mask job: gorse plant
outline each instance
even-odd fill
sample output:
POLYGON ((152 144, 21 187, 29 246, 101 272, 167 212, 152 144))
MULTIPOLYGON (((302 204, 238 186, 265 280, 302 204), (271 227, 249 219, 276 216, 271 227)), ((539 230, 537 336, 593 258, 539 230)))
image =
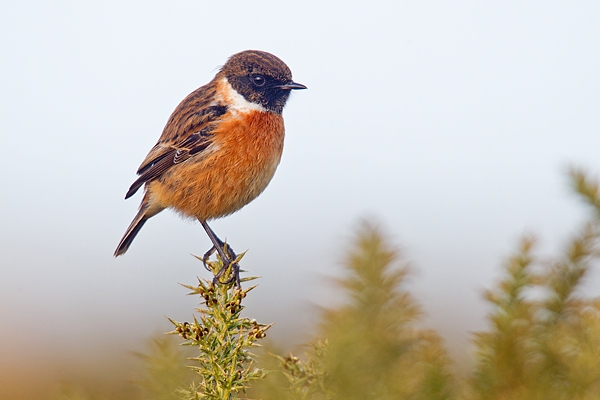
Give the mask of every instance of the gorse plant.
MULTIPOLYGON (((199 381, 191 384, 189 388, 179 390, 181 399, 203 399, 226 400, 236 398, 237 394, 247 390, 251 382, 265 377, 265 371, 254 366, 255 355, 250 352, 251 347, 259 346, 256 341, 265 337, 266 331, 271 325, 260 324, 253 320, 239 316, 243 308, 242 301, 255 286, 245 289, 237 287, 235 281, 225 284, 215 284, 211 281, 200 279, 197 286, 184 285, 194 295, 200 295, 206 308, 198 308, 200 319, 194 318, 192 323, 171 321, 175 327, 173 334, 177 334, 185 340, 184 344, 196 348, 199 354, 191 359, 194 363, 191 367, 200 377, 199 381)), ((207 263, 215 275, 220 271, 222 264, 220 260, 207 263)), ((241 279, 247 282, 255 277, 241 279)), ((240 256, 235 262, 239 262, 240 256)))
POLYGON ((361 228, 345 262, 346 275, 337 282, 346 293, 347 305, 324 312, 320 333, 326 340, 307 353, 302 360, 292 355, 278 358, 289 383, 287 388, 277 392, 269 385, 265 399, 426 399, 572 400, 600 399, 600 301, 583 297, 579 290, 583 280, 600 254, 600 186, 580 171, 572 170, 570 174, 574 189, 593 209, 594 215, 568 243, 562 255, 554 260, 543 262, 534 255, 535 239, 530 236, 522 239, 516 252, 504 264, 504 277, 496 287, 485 292, 485 298, 493 309, 489 315, 490 330, 475 334, 476 366, 469 380, 459 386, 452 375, 448 358, 436 333, 419 328, 417 324, 420 314, 419 306, 406 289, 407 267, 399 264, 399 255, 388 246, 376 229, 366 224, 361 228))
POLYGON ((144 370, 141 378, 135 381, 142 389, 144 399, 151 400, 176 400, 180 398, 178 391, 181 387, 186 386, 194 379, 193 372, 185 366, 187 359, 192 356, 192 351, 182 351, 174 337, 162 335, 151 338, 148 342, 147 349, 145 353, 136 352, 133 354, 143 361, 144 370))
MULTIPOLYGON (((234 399, 243 394, 265 400, 399 400, 600 400, 600 300, 585 297, 581 290, 582 284, 600 256, 600 185, 576 169, 570 175, 573 188, 592 210, 592 216, 568 242, 558 256, 547 261, 536 254, 536 240, 531 235, 522 239, 517 249, 502 265, 503 275, 497 284, 484 293, 489 307, 487 330, 474 334, 474 368, 466 379, 455 375, 439 334, 422 327, 420 306, 408 290, 409 269, 397 250, 393 249, 375 227, 366 223, 361 226, 344 259, 345 272, 337 283, 344 297, 342 305, 322 312, 318 333, 300 358, 294 355, 261 357, 262 364, 269 372, 256 366, 256 357, 251 353, 270 326, 240 316, 243 300, 254 287, 242 290, 233 283, 216 285, 201 278, 196 286, 184 285, 205 304, 191 322, 173 322, 175 331, 194 354, 186 360, 195 373, 191 379, 181 351, 163 338, 151 342, 149 355, 142 357, 147 361, 145 379, 141 380, 145 399, 234 399)), ((93 399, 77 387, 66 387, 55 395, 55 399, 93 399)), ((214 274, 221 269, 219 260, 208 263, 214 274)))
POLYGON ((327 340, 316 339, 302 361, 293 355, 278 357, 283 372, 289 381, 288 387, 281 387, 278 392, 271 386, 259 392, 260 397, 266 399, 296 399, 300 400, 343 399, 448 399, 452 397, 454 385, 449 369, 449 362, 437 333, 417 327, 421 313, 417 303, 406 289, 408 269, 399 256, 385 241, 376 228, 365 223, 360 230, 344 264, 346 271, 345 277, 337 281, 347 300, 346 305, 325 311, 319 335, 327 340))
POLYGON ((406 288, 409 269, 399 255, 383 238, 379 231, 369 224, 363 224, 344 263, 346 275, 337 281, 348 299, 347 305, 325 312, 320 335, 328 340, 329 346, 324 358, 325 369, 329 375, 327 387, 335 399, 377 399, 422 398, 421 394, 428 393, 430 399, 447 399, 452 385, 447 369, 447 359, 436 334, 417 326, 422 313, 416 301, 406 288), (437 388, 433 388, 429 382, 432 378, 437 381, 437 388))
POLYGON ((328 375, 325 369, 324 361, 329 347, 326 341, 317 340, 316 342, 310 344, 312 351, 306 354, 306 360, 301 360, 292 354, 285 357, 274 355, 279 362, 281 370, 289 382, 289 397, 300 400, 317 399, 333 399, 333 394, 328 391, 326 379, 328 375))
MULTIPOLYGON (((518 250, 504 262, 504 276, 495 287, 484 292, 490 307, 489 330, 475 334, 475 368, 466 384, 458 384, 439 335, 418 325, 421 315, 420 307, 407 289, 408 267, 373 226, 363 223, 344 262, 345 275, 337 281, 347 300, 341 306, 323 312, 319 333, 304 356, 276 356, 281 373, 259 382, 251 393, 255 398, 304 400, 371 399, 418 399, 583 400, 600 399, 600 301, 584 298, 579 289, 585 277, 600 254, 600 191, 598 185, 580 171, 572 170, 570 176, 576 191, 592 208, 594 215, 574 237, 569 240, 562 254, 550 261, 543 261, 534 253, 536 240, 532 237, 522 238, 518 250)), ((190 398, 228 399, 234 392, 247 389, 251 380, 262 378, 265 371, 251 369, 252 361, 243 348, 253 344, 268 327, 239 319, 240 302, 247 291, 236 290, 232 285, 215 287, 209 282, 201 281, 198 287, 189 287, 193 293, 203 296, 208 308, 202 311, 201 321, 190 324, 176 324, 176 331, 190 344, 201 349, 195 369, 202 377, 201 383, 184 393, 190 398)))
POLYGON ((568 243, 562 255, 549 262, 539 262, 532 253, 534 242, 530 237, 522 240, 520 251, 505 263, 506 275, 497 288, 486 292, 486 298, 494 308, 490 316, 491 331, 477 334, 475 341, 477 348, 477 366, 473 376, 474 399, 551 399, 600 399, 600 309, 598 300, 584 298, 579 291, 583 279, 600 255, 600 194, 597 183, 589 180, 582 171, 571 170, 570 175, 576 192, 589 204, 593 206, 594 215, 568 243), (541 294, 541 300, 535 300, 531 293, 534 289, 541 294))

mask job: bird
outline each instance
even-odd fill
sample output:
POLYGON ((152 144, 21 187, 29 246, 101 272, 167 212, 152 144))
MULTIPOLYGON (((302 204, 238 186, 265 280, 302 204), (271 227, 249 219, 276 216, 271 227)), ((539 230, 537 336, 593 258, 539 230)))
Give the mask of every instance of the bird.
POLYGON ((208 259, 216 251, 223 262, 222 268, 215 276, 215 282, 227 283, 235 280, 239 288, 239 266, 234 262, 237 257, 229 245, 224 243, 208 225, 208 221, 227 216, 239 210, 262 193, 273 177, 282 155, 285 131, 282 112, 292 90, 308 89, 305 85, 293 81, 291 70, 281 59, 265 51, 245 50, 231 56, 208 84, 200 87, 183 99, 170 116, 156 145, 152 148, 137 170, 138 176, 125 195, 125 199, 131 198, 143 185, 144 194, 137 213, 114 252, 115 257, 123 255, 146 222, 165 209, 173 209, 183 217, 198 220, 206 232, 213 245, 205 254, 203 259, 205 266, 208 259), (231 264, 233 271, 232 277, 224 282, 219 279, 231 264))

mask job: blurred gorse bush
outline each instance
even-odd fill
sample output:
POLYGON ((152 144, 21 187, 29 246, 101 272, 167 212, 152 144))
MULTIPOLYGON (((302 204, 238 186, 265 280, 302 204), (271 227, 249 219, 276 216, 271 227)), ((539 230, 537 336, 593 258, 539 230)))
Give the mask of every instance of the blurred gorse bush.
MULTIPOLYGON (((523 237, 516 251, 503 262, 503 274, 496 286, 486 291, 484 297, 489 307, 488 330, 473 334, 474 368, 467 376, 457 376, 438 333, 423 327, 420 306, 408 289, 408 265, 373 225, 362 223, 344 261, 345 275, 336 282, 346 298, 341 306, 323 311, 318 333, 302 356, 290 355, 261 356, 261 368, 253 351, 270 326, 241 316, 242 301, 255 286, 243 290, 232 283, 223 285, 202 279, 194 286, 184 285, 201 299, 200 317, 188 322, 172 322, 175 327, 172 333, 180 336, 191 353, 185 352, 164 337, 150 342, 149 353, 141 356, 146 362, 145 377, 139 381, 145 399, 225 399, 248 398, 271 400, 351 400, 355 399, 396 400, 463 400, 600 400, 600 300, 583 296, 581 286, 600 255, 600 185, 580 170, 571 169, 570 177, 574 190, 590 207, 591 216, 581 229, 568 241, 560 255, 548 260, 535 255, 535 237, 523 237)), ((54 399, 87 399, 81 389, 66 387, 54 399)), ((220 269, 221 264, 219 260, 208 264, 214 273, 220 269)))

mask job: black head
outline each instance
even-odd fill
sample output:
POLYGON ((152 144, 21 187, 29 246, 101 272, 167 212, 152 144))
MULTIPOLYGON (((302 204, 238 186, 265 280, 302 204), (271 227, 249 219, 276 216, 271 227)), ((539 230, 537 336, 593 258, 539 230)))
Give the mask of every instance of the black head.
POLYGON ((232 55, 219 73, 224 75, 235 90, 250 102, 258 104, 275 113, 281 113, 291 91, 295 89, 307 89, 304 85, 293 82, 291 71, 285 63, 274 55, 262 51, 248 50, 232 55))

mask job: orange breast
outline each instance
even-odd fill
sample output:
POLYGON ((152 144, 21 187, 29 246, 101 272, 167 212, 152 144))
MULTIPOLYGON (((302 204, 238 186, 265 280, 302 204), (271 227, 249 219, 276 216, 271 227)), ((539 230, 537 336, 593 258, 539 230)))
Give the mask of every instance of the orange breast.
POLYGON ((223 120, 215 130, 213 144, 193 158, 173 167, 159 179, 151 182, 148 188, 154 201, 162 206, 172 208, 186 216, 206 220, 217 218, 233 213, 257 197, 267 186, 274 174, 282 154, 284 138, 284 127, 282 115, 267 112, 251 111, 246 113, 235 113, 223 120))

